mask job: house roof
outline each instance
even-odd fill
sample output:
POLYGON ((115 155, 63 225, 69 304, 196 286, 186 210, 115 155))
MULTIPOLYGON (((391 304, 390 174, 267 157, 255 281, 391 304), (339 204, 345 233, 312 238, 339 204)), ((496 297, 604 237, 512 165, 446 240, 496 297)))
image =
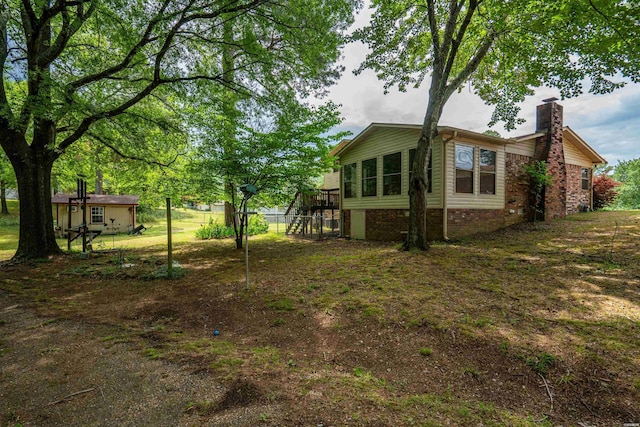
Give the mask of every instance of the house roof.
MULTIPOLYGON (((503 138, 458 128, 447 126, 438 126, 439 135, 448 136, 455 136, 473 139, 496 144, 514 144, 523 141, 537 138, 545 135, 544 132, 533 133, 512 138, 503 138)), ((338 156, 347 149, 354 146, 377 130, 383 128, 391 128, 421 130, 423 125, 414 124, 374 123, 371 124, 351 140, 343 140, 331 150, 331 155, 338 156)), ((595 164, 603 164, 607 161, 591 147, 574 131, 566 125, 563 129, 563 135, 569 140, 595 164)))
MULTIPOLYGON (((354 146, 377 130, 383 128, 409 129, 416 130, 421 130, 423 125, 414 124, 378 123, 371 123, 367 128, 350 140, 343 140, 330 151, 332 155, 338 156, 347 149, 354 146)), ((503 138, 449 126, 439 126, 438 130, 441 135, 458 136, 496 144, 512 144, 518 142, 512 138, 503 138)))
POLYGON ((335 146, 331 149, 329 154, 332 156, 334 156, 340 151, 341 151, 344 146, 350 142, 351 142, 351 139, 344 139, 341 141, 335 146))
MULTIPOLYGON (((127 195, 104 195, 88 194, 87 204, 114 205, 138 205, 139 196, 127 195)), ((57 193, 52 198, 52 204, 68 204, 71 197, 76 197, 76 193, 71 194, 61 193, 57 193)))
MULTIPOLYGON (((563 137, 568 139, 572 143, 595 164, 604 164, 608 162, 599 154, 572 129, 568 126, 563 126, 563 137)), ((546 132, 538 132, 535 133, 519 136, 514 139, 519 142, 533 139, 545 136, 546 132)))

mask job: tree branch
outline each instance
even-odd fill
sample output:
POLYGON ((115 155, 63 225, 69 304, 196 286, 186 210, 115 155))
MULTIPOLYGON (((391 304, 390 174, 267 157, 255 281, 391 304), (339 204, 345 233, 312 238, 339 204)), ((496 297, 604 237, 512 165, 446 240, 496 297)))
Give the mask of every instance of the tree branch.
POLYGON ((486 55, 495 40, 497 34, 491 29, 483 39, 479 47, 473 56, 460 73, 451 82, 447 87, 447 95, 450 96, 461 85, 467 80, 468 80, 472 73, 475 72, 479 65, 486 55))
POLYGON ((169 162, 165 164, 161 162, 140 157, 126 154, 119 150, 112 144, 105 139, 100 136, 96 134, 91 132, 87 132, 87 135, 100 143, 111 150, 119 156, 125 159, 131 160, 140 161, 147 164, 159 166, 163 168, 169 167, 182 155, 185 153, 177 153, 173 159, 169 162))
POLYGON ((464 38, 467 29, 477 8, 478 4, 476 0, 471 0, 463 21, 456 33, 455 39, 452 39, 450 51, 447 52, 448 58, 443 74, 445 75, 443 85, 446 85, 458 52, 460 46, 464 38))
POLYGON ((593 9, 593 10, 604 18, 604 19, 614 31, 630 49, 637 49, 637 46, 632 46, 630 42, 625 37, 611 21, 609 17, 604 13, 594 4, 592 0, 588 0, 590 5, 593 9))
POLYGON ((63 26, 52 46, 42 53, 38 61, 40 68, 46 68, 62 53, 71 37, 79 30, 87 19, 92 15, 96 8, 96 4, 92 3, 86 13, 84 11, 83 2, 80 2, 77 7, 76 18, 72 21, 70 21, 67 9, 62 9, 61 12, 63 19, 63 26))
MULTIPOLYGON (((434 50, 434 74, 435 72, 435 64, 441 63, 442 57, 442 51, 440 43, 439 32, 436 15, 435 8, 434 0, 428 0, 427 4, 428 8, 429 26, 431 34, 432 42, 434 50)), ((438 70, 439 73, 442 70, 438 70)))

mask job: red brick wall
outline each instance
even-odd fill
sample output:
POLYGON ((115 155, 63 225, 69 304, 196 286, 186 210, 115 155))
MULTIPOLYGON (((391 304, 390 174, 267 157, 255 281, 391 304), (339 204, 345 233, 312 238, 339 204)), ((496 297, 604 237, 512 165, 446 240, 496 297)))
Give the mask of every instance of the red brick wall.
MULTIPOLYGON (((377 241, 403 241, 408 230, 409 222, 408 209, 367 209, 365 214, 366 228, 366 239, 377 241)), ((442 239, 442 209, 427 209, 427 225, 428 229, 427 238, 430 240, 442 239)), ((344 236, 350 236, 350 229, 351 225, 350 214, 350 210, 344 210, 344 236)))
POLYGON ((531 163, 533 157, 507 153, 505 160, 505 195, 504 226, 509 226, 518 223, 528 221, 530 212, 530 180, 528 174, 524 171, 524 166, 531 163))
POLYGON ((567 167, 567 213, 572 214, 580 211, 582 206, 591 207, 591 171, 589 168, 589 179, 590 185, 588 190, 582 190, 582 166, 569 164, 567 167))
POLYGON ((448 238, 459 238, 479 233, 491 232, 506 227, 504 209, 497 209, 493 210, 487 209, 448 209, 448 238))
POLYGON ((401 241, 405 235, 401 233, 408 230, 409 221, 408 210, 404 209, 367 209, 365 213, 366 229, 366 239, 378 241, 401 241))

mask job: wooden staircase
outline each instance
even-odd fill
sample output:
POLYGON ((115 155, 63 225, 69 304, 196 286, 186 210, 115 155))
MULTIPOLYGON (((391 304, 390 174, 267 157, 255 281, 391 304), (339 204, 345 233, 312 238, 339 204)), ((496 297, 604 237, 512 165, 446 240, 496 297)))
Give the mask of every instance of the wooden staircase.
POLYGON ((297 192, 294 198, 288 207, 285 213, 286 229, 286 234, 322 239, 323 237, 336 236, 340 235, 339 218, 339 189, 331 190, 314 190, 303 192, 297 192))

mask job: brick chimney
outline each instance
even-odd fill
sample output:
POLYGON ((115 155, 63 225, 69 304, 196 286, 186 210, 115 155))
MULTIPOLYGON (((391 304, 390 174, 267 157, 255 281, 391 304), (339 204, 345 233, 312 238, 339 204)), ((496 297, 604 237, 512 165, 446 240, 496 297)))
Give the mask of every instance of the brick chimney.
POLYGON ((534 158, 546 162, 549 174, 553 176, 551 185, 545 189, 544 200, 544 220, 566 217, 567 208, 567 174, 563 149, 563 107, 555 102, 555 99, 549 99, 543 104, 537 106, 536 133, 546 133, 536 139, 534 158))

